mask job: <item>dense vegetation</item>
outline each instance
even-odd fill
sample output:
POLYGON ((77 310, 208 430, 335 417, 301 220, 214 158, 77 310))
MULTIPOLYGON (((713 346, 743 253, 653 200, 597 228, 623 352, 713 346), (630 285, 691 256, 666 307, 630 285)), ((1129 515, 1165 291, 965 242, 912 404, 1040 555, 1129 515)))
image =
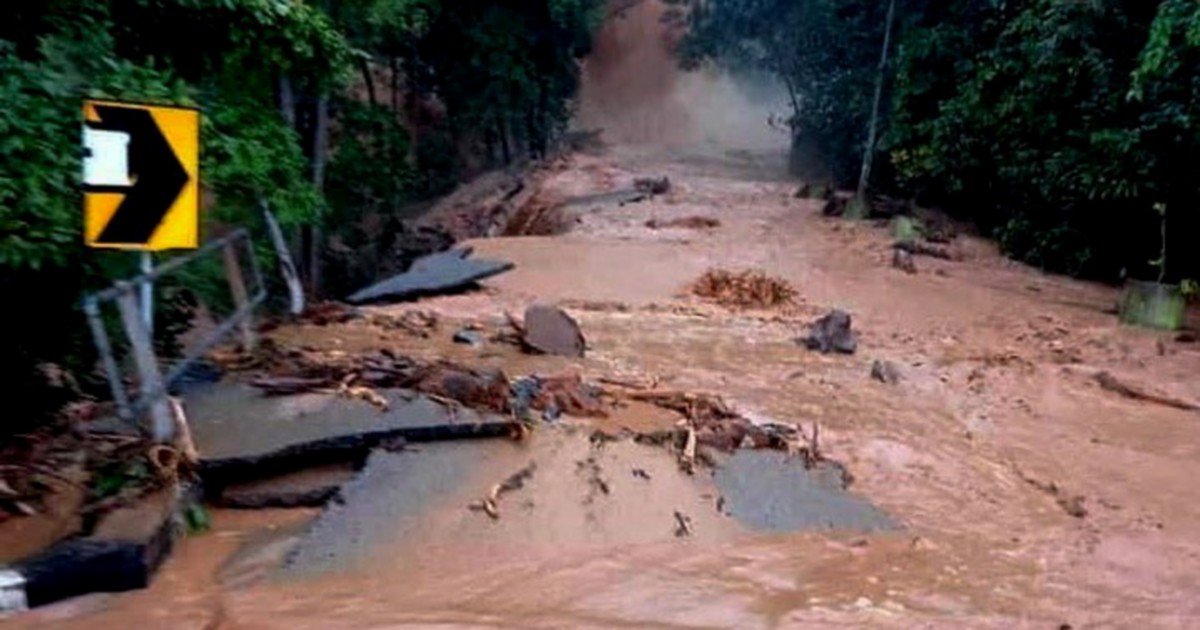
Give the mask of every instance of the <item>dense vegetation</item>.
MULTIPOLYGON (((872 189, 911 197, 975 221, 995 234, 1009 254, 1053 270, 1114 280, 1124 268, 1133 275, 1155 280, 1161 249, 1158 207, 1167 207, 1167 279, 1200 278, 1200 250, 1193 241, 1200 224, 1200 181, 1194 176, 1200 147, 1200 4, 1194 0, 1084 0, 897 0, 891 60, 884 73, 887 89, 872 189)), ((815 155, 839 185, 853 187, 858 177, 885 28, 887 2, 856 0, 676 0, 688 6, 692 29, 683 50, 690 63, 708 59, 771 71, 791 92, 794 166, 812 166, 803 159, 815 155)))
MULTIPOLYGON (((0 216, 0 289, 7 298, 0 320, 0 383, 9 394, 34 403, 21 414, 8 414, 0 433, 57 407, 72 388, 55 387, 42 368, 53 363, 78 376, 84 388, 95 364, 78 306, 80 295, 132 270, 132 256, 86 250, 82 245, 79 136, 81 97, 88 96, 199 106, 202 110, 202 184, 206 199, 205 234, 227 225, 249 226, 260 234, 260 202, 265 200, 306 253, 301 259, 313 280, 331 242, 361 246, 364 219, 375 215, 394 216, 407 204, 442 191, 464 174, 539 155, 565 125, 578 78, 577 59, 587 52, 602 0, 309 0, 41 0, 6 4, 0 24, 0 216)), ((167 302, 186 309, 186 298, 167 302)), ((169 309, 159 317, 172 325, 169 309)))

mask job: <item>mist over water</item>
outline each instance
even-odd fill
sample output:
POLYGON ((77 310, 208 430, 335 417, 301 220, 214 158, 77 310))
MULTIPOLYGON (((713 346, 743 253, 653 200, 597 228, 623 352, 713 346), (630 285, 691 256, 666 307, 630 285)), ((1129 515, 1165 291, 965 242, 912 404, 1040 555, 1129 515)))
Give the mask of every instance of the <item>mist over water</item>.
POLYGON ((734 76, 711 66, 688 72, 680 68, 674 49, 684 34, 681 28, 662 19, 668 8, 657 0, 647 0, 610 17, 597 35, 593 52, 584 63, 576 129, 604 129, 603 138, 610 144, 637 147, 659 147, 664 149, 777 151, 787 149, 788 135, 781 123, 770 124, 771 119, 781 120, 787 109, 786 92, 767 77, 734 76))

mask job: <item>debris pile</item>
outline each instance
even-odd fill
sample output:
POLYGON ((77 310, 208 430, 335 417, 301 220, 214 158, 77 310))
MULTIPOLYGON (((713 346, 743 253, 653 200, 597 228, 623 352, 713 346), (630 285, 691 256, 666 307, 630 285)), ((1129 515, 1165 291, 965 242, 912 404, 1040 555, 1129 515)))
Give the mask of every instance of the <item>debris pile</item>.
POLYGON ((737 272, 715 269, 710 269, 691 285, 691 292, 700 297, 730 308, 761 309, 778 307, 791 304, 797 296, 797 292, 787 281, 769 276, 760 271, 748 270, 737 272))
POLYGON ((652 195, 660 195, 669 192, 671 185, 670 179, 666 176, 656 177, 635 178, 634 185, 635 190, 652 195))
POLYGON ((343 303, 327 301, 311 305, 300 317, 301 321, 316 326, 327 326, 346 323, 361 317, 361 313, 356 309, 343 303))
POLYGON ((531 376, 517 380, 511 386, 513 414, 520 419, 527 420, 531 410, 541 410, 543 420, 554 421, 564 414, 579 417, 604 417, 608 416, 601 399, 603 392, 598 387, 587 385, 579 374, 567 374, 548 376, 531 376))
POLYGON ((436 314, 423 311, 406 311, 399 314, 373 314, 368 321, 373 325, 387 331, 401 331, 415 337, 428 338, 436 331, 438 324, 438 318, 436 314))
POLYGON ((602 417, 606 415, 601 389, 586 383, 579 374, 537 375, 511 380, 501 371, 476 369, 448 361, 425 363, 386 350, 354 356, 334 351, 326 353, 298 349, 276 350, 271 358, 260 359, 253 369, 261 373, 249 383, 267 396, 283 396, 314 392, 335 394, 354 399, 361 399, 386 411, 387 401, 376 390, 390 389, 413 390, 441 403, 513 416, 528 422, 535 411, 542 414, 542 419, 552 421, 563 415, 579 417, 602 417))
POLYGON ((685 418, 685 425, 670 436, 639 436, 644 440, 653 441, 669 437, 681 448, 681 463, 685 469, 690 469, 695 462, 708 463, 708 458, 697 446, 702 446, 728 453, 742 448, 781 450, 800 457, 810 466, 822 460, 817 437, 818 431, 815 425, 811 436, 806 435, 799 425, 770 422, 755 422, 728 406, 720 397, 701 393, 659 390, 655 391, 636 391, 625 394, 629 399, 648 403, 677 412, 685 418))
POLYGON ((651 230, 668 229, 672 228, 701 230, 717 228, 721 226, 721 222, 716 218, 700 216, 688 216, 688 217, 666 220, 650 219, 644 225, 651 230))
POLYGON ((914 256, 918 255, 936 258, 949 261, 958 261, 962 259, 961 253, 949 247, 941 245, 913 240, 914 241, 898 241, 892 246, 898 250, 902 250, 914 256))

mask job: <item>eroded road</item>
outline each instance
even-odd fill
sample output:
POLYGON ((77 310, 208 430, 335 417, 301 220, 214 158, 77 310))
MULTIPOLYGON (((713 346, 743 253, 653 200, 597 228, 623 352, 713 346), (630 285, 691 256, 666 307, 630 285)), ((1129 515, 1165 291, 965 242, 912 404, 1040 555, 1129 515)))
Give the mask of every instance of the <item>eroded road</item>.
POLYGON ((610 448, 596 463, 612 484, 582 512, 554 507, 580 504, 579 475, 553 474, 570 466, 544 465, 495 522, 464 506, 491 483, 532 460, 573 462, 586 456, 588 444, 553 432, 472 459, 495 458, 423 505, 418 518, 382 531, 346 532, 338 545, 362 548, 351 562, 313 572, 262 570, 238 548, 265 537, 264 567, 314 513, 217 512, 213 533, 186 540, 148 591, 69 602, 21 620, 35 627, 307 628, 468 627, 904 627, 1200 627, 1200 413, 1125 398, 1096 384, 1098 371, 1181 399, 1200 400, 1200 349, 1168 335, 1122 328, 1107 311, 1117 299, 1115 290, 1045 275, 1004 260, 983 242, 961 237, 962 262, 918 258, 915 276, 894 269, 885 228, 823 218, 816 203, 791 197, 795 186, 774 176, 779 160, 742 153, 663 159, 630 151, 603 157, 574 156, 544 182, 546 194, 569 198, 628 186, 637 175, 668 175, 672 191, 639 204, 580 207, 580 223, 567 236, 488 239, 473 243, 481 257, 515 262, 517 270, 486 282, 486 291, 379 309, 383 312, 425 309, 450 322, 492 320, 537 300, 562 302, 581 322, 591 348, 585 360, 535 357, 334 327, 282 329, 276 336, 316 347, 373 344, 522 373, 577 367, 588 377, 655 379, 673 388, 717 392, 749 414, 821 427, 822 448, 854 475, 853 491, 888 514, 900 530, 778 533, 699 514, 705 489, 678 475, 671 461, 642 457, 632 444, 610 448), (710 267, 762 270, 789 280, 800 293, 796 307, 764 312, 735 312, 680 296, 682 288, 710 267), (861 336, 857 355, 811 353, 793 343, 806 322, 836 306, 852 313, 861 336), (695 216, 717 218, 720 227, 649 229, 645 224, 695 216), (868 377, 875 359, 895 362, 902 380, 891 386, 868 377), (695 536, 670 536, 670 514, 678 508, 692 514, 695 536), (658 483, 652 493, 628 470, 637 467, 658 483), (683 509, 668 503, 687 496, 683 509))

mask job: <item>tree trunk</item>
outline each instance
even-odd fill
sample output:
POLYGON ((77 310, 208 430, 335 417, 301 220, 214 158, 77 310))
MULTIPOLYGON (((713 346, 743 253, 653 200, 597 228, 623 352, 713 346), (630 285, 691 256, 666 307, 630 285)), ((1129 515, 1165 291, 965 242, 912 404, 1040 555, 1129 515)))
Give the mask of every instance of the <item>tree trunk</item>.
MULTIPOLYGON (((392 56, 389 61, 390 65, 390 71, 392 106, 395 114, 399 115, 401 110, 400 99, 399 76, 399 65, 396 57, 392 56)), ((407 121, 411 124, 413 121, 407 121)))
POLYGON ((877 76, 871 116, 868 132, 868 136, 865 148, 862 168, 858 185, 857 195, 860 203, 866 204, 866 194, 868 189, 876 145, 882 96, 885 80, 895 9, 895 0, 890 0, 888 8, 885 26, 885 33, 877 76))
POLYGON ((296 125, 296 103, 294 87, 290 77, 285 75, 280 77, 280 86, 279 84, 281 114, 285 122, 295 131, 296 125))
POLYGON ((368 93, 369 102, 373 105, 377 105, 377 94, 370 59, 364 56, 360 58, 360 68, 368 93))
POLYGON ((259 202, 270 237, 275 250, 288 291, 290 300, 289 312, 295 316, 303 313, 305 306, 304 296, 298 272, 295 266, 290 252, 284 239, 283 233, 266 200, 260 196, 259 202))
MULTIPOLYGON (((318 192, 323 192, 326 168, 328 160, 329 128, 329 95, 323 94, 317 99, 314 125, 312 159, 312 182, 318 192)), ((321 229, 318 221, 310 227, 308 270, 309 292, 317 297, 321 290, 321 257, 323 249, 321 229)))

